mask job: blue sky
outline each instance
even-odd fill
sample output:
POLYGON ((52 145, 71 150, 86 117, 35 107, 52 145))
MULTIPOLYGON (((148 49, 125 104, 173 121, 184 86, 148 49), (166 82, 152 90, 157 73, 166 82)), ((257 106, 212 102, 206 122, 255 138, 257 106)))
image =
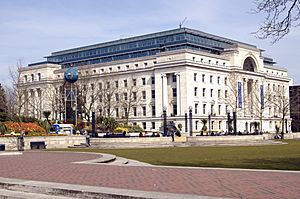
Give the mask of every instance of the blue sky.
POLYGON ((260 48, 266 50, 265 55, 270 56, 276 61, 278 66, 286 67, 295 84, 300 84, 300 27, 293 29, 289 35, 274 45, 270 45, 270 40, 258 40, 250 33, 255 31, 263 20, 264 16, 251 14, 251 8, 254 8, 253 0, 212 0, 208 1, 200 0, 81 0, 0 0, 0 71, 0 82, 7 84, 11 81, 9 75, 9 67, 15 67, 18 60, 22 60, 23 65, 44 60, 43 57, 55 51, 92 44, 119 39, 123 37, 134 36, 177 28, 182 20, 187 17, 184 26, 210 33, 256 45, 260 48))

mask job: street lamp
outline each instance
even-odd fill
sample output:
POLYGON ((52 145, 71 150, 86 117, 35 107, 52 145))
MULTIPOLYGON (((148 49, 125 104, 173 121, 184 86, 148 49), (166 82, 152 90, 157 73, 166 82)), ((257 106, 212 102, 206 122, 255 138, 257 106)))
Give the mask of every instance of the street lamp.
POLYGON ((163 109, 163 136, 167 136, 167 122, 166 113, 167 107, 164 106, 163 109))
POLYGON ((185 131, 187 134, 188 130, 188 114, 189 113, 185 112, 185 131))
POLYGON ((210 136, 211 134, 211 113, 208 113, 208 121, 209 131, 208 132, 210 136))
POLYGON ((192 106, 189 106, 189 135, 192 136, 193 135, 192 130, 193 130, 192 127, 192 106))
POLYGON ((237 116, 235 110, 233 113, 233 125, 234 135, 237 135, 237 116))
POLYGON ((95 116, 95 108, 92 108, 92 137, 96 137, 96 126, 95 123, 96 125, 95 116))

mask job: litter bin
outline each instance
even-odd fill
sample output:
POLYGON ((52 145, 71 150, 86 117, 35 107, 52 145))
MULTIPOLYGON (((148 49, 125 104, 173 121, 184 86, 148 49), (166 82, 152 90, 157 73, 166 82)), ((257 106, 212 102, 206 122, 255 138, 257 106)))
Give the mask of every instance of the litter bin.
POLYGON ((17 142, 18 150, 19 151, 24 151, 24 136, 20 135, 22 136, 18 136, 17 142))
POLYGON ((5 144, 0 144, 0 151, 5 151, 5 144))

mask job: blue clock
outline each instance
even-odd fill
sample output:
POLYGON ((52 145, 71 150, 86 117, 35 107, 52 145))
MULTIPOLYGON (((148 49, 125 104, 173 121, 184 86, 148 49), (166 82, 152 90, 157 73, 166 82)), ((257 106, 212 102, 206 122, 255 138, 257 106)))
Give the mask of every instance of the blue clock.
POLYGON ((77 68, 73 67, 71 68, 69 68, 65 71, 64 76, 65 81, 69 82, 70 83, 75 83, 78 79, 78 72, 77 68))

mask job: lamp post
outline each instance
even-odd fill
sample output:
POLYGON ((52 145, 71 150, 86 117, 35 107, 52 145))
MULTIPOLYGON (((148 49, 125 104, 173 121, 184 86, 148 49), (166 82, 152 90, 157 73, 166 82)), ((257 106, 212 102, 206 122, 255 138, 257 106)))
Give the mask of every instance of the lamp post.
POLYGON ((208 113, 208 124, 209 130, 208 128, 209 131, 208 132, 210 136, 211 132, 211 113, 208 113))
POLYGON ((96 127, 95 122, 96 124, 95 119, 95 110, 93 107, 92 112, 92 137, 96 137, 96 127))
POLYGON ((230 131, 230 112, 228 112, 227 115, 227 122, 228 134, 232 133, 230 131))
POLYGON ((188 130, 188 115, 186 111, 185 113, 185 131, 187 134, 188 130))
POLYGON ((166 112, 167 108, 165 107, 163 107, 163 136, 167 136, 167 123, 166 112))
POLYGON ((192 106, 189 106, 189 135, 192 136, 193 135, 192 130, 193 130, 192 127, 193 126, 192 123, 192 106))
POLYGON ((237 135, 237 116, 235 110, 233 113, 233 125, 234 135, 237 135))

